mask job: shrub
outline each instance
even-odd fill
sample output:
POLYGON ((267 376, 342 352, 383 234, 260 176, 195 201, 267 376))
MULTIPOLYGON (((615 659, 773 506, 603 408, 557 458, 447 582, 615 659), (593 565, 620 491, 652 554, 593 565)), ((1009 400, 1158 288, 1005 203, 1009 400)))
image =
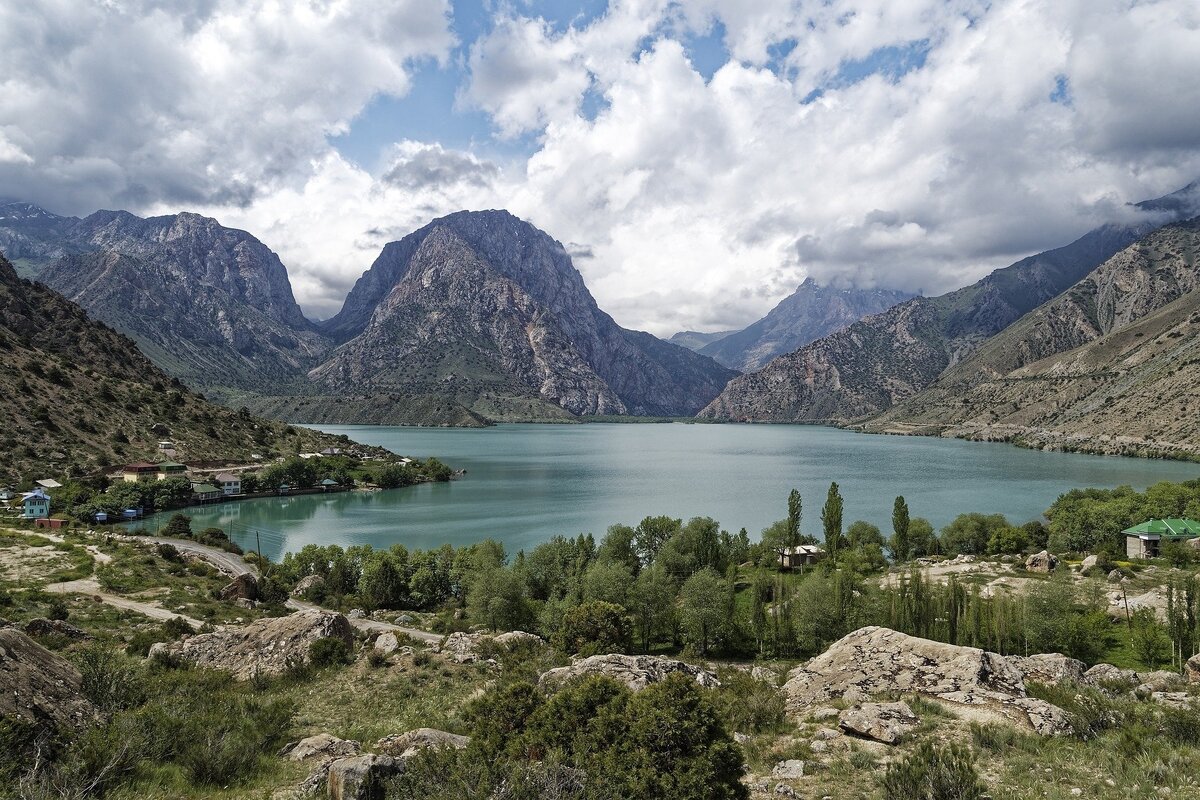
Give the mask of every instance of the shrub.
POLYGON ((144 702, 146 693, 140 667, 116 652, 98 645, 93 645, 80 653, 77 659, 77 665, 82 677, 81 692, 104 712, 113 712, 133 707, 144 702))
POLYGON ((629 649, 631 637, 631 623, 625 609, 617 604, 601 601, 591 601, 571 608, 564 614, 561 628, 555 639, 556 646, 567 653, 577 653, 584 656, 614 652, 623 653, 629 649))
POLYGON ((367 664, 372 668, 382 668, 388 664, 388 659, 387 655, 380 651, 372 648, 367 655, 367 664))
POLYGON ((921 744, 918 749, 903 760, 890 765, 882 780, 882 789, 887 800, 978 800, 984 797, 985 789, 974 763, 974 757, 969 749, 951 745, 944 748, 936 747, 928 741, 921 744))
POLYGON ((340 638, 331 636, 317 639, 310 645, 308 653, 310 663, 314 666, 320 668, 349 664, 351 660, 350 647, 340 638))
POLYGON ((713 695, 714 705, 731 730, 748 734, 779 731, 783 725, 785 709, 783 695, 777 688, 740 670, 731 670, 721 675, 721 686, 713 695))
POLYGON ((63 599, 56 597, 49 604, 47 614, 48 618, 52 620, 64 621, 68 619, 70 614, 68 607, 63 599))

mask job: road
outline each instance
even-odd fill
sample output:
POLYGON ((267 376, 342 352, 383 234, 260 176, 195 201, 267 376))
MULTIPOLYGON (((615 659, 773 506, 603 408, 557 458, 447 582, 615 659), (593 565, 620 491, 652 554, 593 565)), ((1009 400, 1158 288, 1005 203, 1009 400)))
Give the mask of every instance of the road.
POLYGON ((93 578, 48 584, 45 591, 58 594, 78 594, 97 599, 104 603, 120 609, 129 610, 159 621, 165 621, 176 618, 181 618, 197 629, 205 625, 203 621, 163 608, 159 605, 134 600, 102 591, 97 581, 93 578))

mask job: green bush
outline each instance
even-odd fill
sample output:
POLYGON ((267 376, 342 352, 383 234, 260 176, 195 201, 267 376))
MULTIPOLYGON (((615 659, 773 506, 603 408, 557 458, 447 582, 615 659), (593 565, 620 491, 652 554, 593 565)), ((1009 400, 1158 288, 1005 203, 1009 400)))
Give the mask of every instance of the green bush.
POLYGON ((345 665, 351 663, 351 653, 349 647, 341 638, 330 636, 315 640, 309 647, 308 654, 310 663, 317 668, 345 665))
POLYGON ((93 645, 80 652, 76 658, 76 663, 82 677, 81 692, 101 710, 110 713, 139 705, 145 701, 145 689, 140 665, 115 651, 99 645, 93 645))
POLYGON ((561 627, 555 639, 555 646, 566 653, 576 653, 586 656, 602 653, 626 653, 630 646, 632 626, 625 609, 617 604, 597 600, 584 603, 569 609, 563 616, 561 627))
POLYGON ((68 607, 63 599, 56 597, 49 604, 47 612, 47 617, 52 620, 64 621, 68 619, 70 614, 68 607))
POLYGON ((985 787, 980 778, 974 762, 974 757, 969 749, 952 745, 940 748, 927 741, 919 746, 917 750, 901 761, 891 764, 882 780, 882 787, 886 800, 978 800, 985 796, 985 787))

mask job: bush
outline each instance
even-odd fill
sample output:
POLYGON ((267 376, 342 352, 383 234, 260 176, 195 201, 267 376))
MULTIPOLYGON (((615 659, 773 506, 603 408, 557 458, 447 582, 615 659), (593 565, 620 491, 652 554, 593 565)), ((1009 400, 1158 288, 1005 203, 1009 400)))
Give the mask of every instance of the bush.
POLYGON ((47 613, 47 617, 52 620, 64 621, 68 619, 70 614, 68 607, 63 599, 56 597, 49 604, 47 613))
POLYGON ((80 653, 77 659, 77 666, 82 677, 81 692, 101 710, 110 713, 139 705, 146 699, 140 666, 131 662, 125 657, 105 647, 94 645, 80 653))
POLYGON ((331 636, 318 639, 310 645, 308 653, 310 663, 314 666, 320 668, 345 665, 351 663, 351 655, 349 646, 340 638, 331 636))
POLYGON ((714 705, 730 729, 747 734, 779 731, 784 723, 784 705, 783 694, 774 686, 764 681, 753 678, 750 674, 741 670, 730 670, 721 674, 721 686, 713 694, 714 705))
POLYGON ((387 655, 380 651, 372 648, 367 655, 367 664, 372 668, 382 668, 388 664, 388 659, 387 655))
POLYGON ((926 741, 917 750, 904 759, 891 765, 882 780, 882 789, 887 800, 978 800, 984 797, 985 787, 981 781, 970 750, 953 745, 941 749, 926 741))
POLYGON ((622 653, 629 651, 631 636, 631 623, 625 609, 617 604, 601 601, 591 601, 571 608, 563 616, 561 628, 555 638, 555 647, 567 653, 577 653, 584 656, 613 652, 622 653))

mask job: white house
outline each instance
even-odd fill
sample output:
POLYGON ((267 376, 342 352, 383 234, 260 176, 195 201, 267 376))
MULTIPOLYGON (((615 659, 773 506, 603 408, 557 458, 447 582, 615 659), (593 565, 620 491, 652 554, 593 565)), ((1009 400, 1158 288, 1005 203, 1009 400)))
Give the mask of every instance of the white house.
POLYGON ((219 473, 214 478, 216 485, 220 487, 223 496, 228 497, 242 494, 240 477, 231 473, 219 473))

